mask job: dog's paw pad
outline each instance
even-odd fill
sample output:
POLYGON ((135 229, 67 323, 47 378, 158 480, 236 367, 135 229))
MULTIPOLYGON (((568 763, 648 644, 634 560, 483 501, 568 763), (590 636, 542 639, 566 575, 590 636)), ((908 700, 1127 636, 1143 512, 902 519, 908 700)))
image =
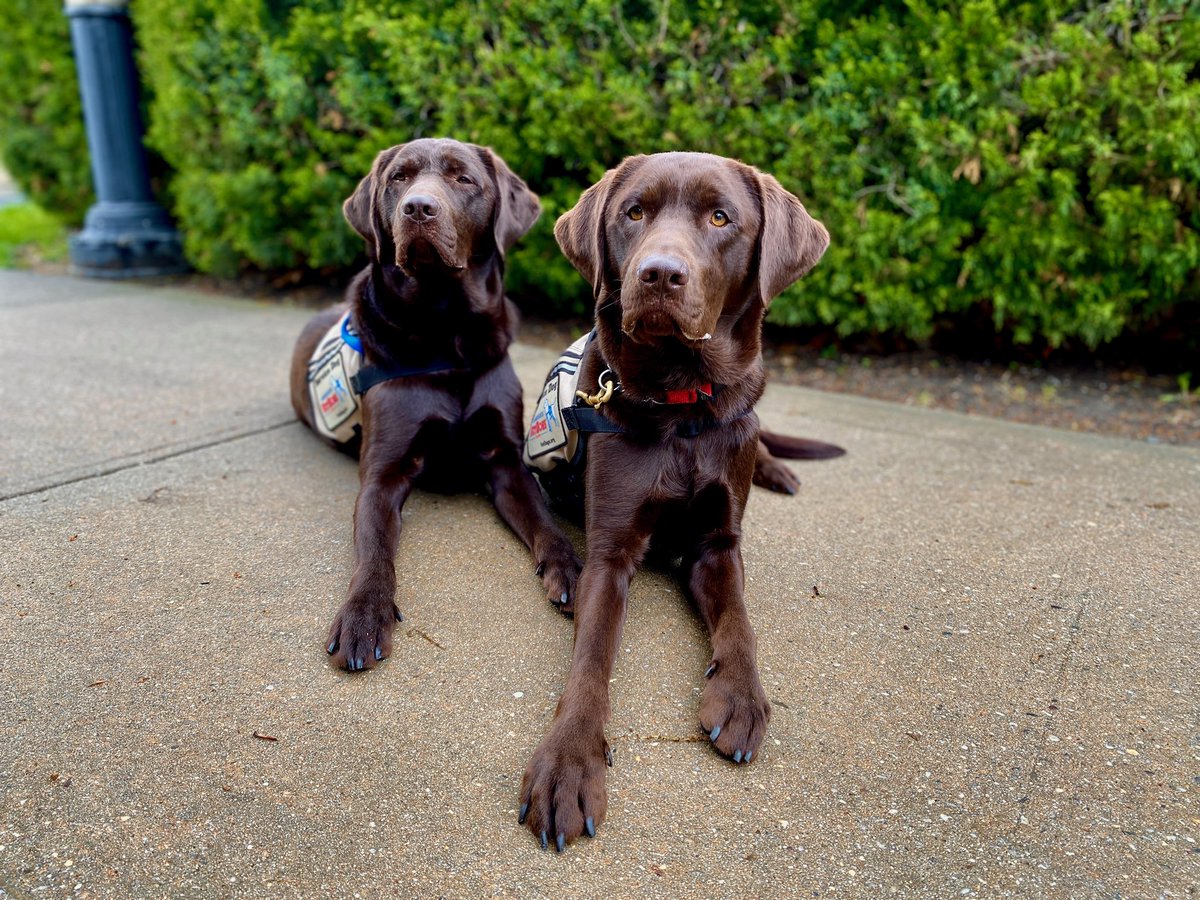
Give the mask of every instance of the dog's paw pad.
POLYGON ((372 668, 391 654, 393 643, 393 633, 395 622, 401 619, 398 609, 391 604, 369 607, 347 601, 339 611, 332 624, 325 645, 325 649, 333 664, 348 671, 361 671, 372 668))
POLYGON ((584 737, 579 729, 554 729, 536 750, 523 776, 518 822, 529 828, 545 850, 549 848, 551 834, 556 852, 563 852, 570 843, 585 834, 593 838, 607 810, 606 777, 607 742, 602 738, 584 737))
POLYGON ((564 538, 561 544, 553 549, 538 565, 536 571, 542 580, 547 597, 551 604, 566 614, 572 614, 574 609, 574 594, 582 564, 574 550, 564 538))
POLYGON ((701 726, 716 750, 736 763, 749 762, 758 750, 765 736, 771 713, 770 704, 752 667, 725 664, 717 667, 705 684, 701 698, 700 711, 701 726))

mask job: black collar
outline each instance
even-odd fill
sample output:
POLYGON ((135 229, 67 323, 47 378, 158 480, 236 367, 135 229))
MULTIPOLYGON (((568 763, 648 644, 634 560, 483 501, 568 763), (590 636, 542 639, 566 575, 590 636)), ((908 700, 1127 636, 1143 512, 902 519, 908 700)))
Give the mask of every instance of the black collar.
MULTIPOLYGON (((576 404, 562 410, 564 421, 568 428, 588 433, 638 433, 644 431, 624 428, 611 420, 603 412, 603 404, 607 402, 616 394, 623 393, 620 383, 601 355, 600 360, 602 370, 599 382, 600 393, 595 395, 596 403, 591 397, 582 403, 584 391, 578 392, 576 404), (606 390, 606 375, 613 376, 607 380, 612 390, 606 390)), ((725 387, 706 383, 695 389, 664 392, 664 400, 648 399, 640 401, 625 395, 630 401, 660 406, 673 405, 689 405, 709 401, 725 387)), ((693 438, 700 434, 732 423, 752 412, 752 407, 727 420, 718 420, 710 416, 679 423, 673 430, 678 437, 693 438)), ((588 345, 596 338, 596 332, 593 328, 588 345)))

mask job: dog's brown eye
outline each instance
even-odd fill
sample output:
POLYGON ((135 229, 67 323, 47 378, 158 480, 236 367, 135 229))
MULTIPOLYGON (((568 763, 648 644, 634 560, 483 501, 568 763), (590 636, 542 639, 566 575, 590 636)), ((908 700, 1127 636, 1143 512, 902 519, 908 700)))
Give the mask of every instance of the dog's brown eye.
POLYGON ((392 181, 397 182, 401 182, 405 181, 407 177, 405 173, 401 171, 398 171, 392 174, 392 181))
POLYGON ((644 214, 642 208, 638 205, 634 205, 628 210, 627 214, 630 219, 636 221, 641 220, 644 214))
POLYGON ((457 182, 463 184, 467 184, 469 185, 474 183, 470 177, 464 175, 460 175, 457 179, 457 182))
POLYGON ((729 223, 729 218, 725 211, 718 209, 711 214, 710 223, 718 227, 723 227, 729 223))

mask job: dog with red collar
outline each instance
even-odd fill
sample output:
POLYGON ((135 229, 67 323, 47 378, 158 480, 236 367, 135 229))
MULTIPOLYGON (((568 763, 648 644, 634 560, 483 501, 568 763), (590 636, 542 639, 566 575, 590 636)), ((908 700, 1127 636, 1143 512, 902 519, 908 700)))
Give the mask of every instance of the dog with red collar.
POLYGON ((575 615, 575 639, 570 670, 547 734, 530 759, 522 779, 518 817, 546 849, 552 841, 558 851, 583 834, 594 837, 607 812, 606 767, 612 756, 603 730, 610 713, 610 682, 624 622, 629 584, 647 555, 680 562, 673 568, 710 634, 712 656, 704 675, 698 721, 717 752, 739 765, 758 759, 771 709, 757 672, 756 640, 745 606, 741 521, 752 483, 793 494, 797 479, 775 456, 816 457, 841 455, 840 447, 761 432, 754 408, 766 385, 761 352, 761 321, 772 298, 815 266, 828 244, 828 232, 774 178, 740 162, 692 152, 630 157, 586 191, 554 227, 560 248, 594 288, 596 331, 575 344, 551 371, 528 430, 523 455, 558 506, 584 514, 588 556, 573 599, 562 607, 575 615))

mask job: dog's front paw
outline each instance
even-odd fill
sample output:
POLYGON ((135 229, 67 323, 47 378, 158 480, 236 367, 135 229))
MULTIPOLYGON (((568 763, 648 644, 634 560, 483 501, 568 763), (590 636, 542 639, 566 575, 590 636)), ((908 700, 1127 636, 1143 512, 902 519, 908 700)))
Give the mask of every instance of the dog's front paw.
POLYGON ((564 537, 550 546, 543 554, 537 565, 536 572, 542 579, 547 596, 551 603, 563 612, 569 615, 573 614, 576 584, 582 567, 582 562, 570 543, 564 537))
POLYGON ((351 672, 374 668, 375 664, 391 654, 394 623, 403 620, 403 616, 393 603, 369 604, 347 600, 337 614, 330 628, 326 644, 326 650, 335 665, 351 672))
POLYGON ((706 673, 708 680, 701 697, 700 708, 700 721, 702 730, 707 733, 717 751, 737 763, 750 762, 758 751, 765 736, 771 713, 771 707, 753 664, 744 660, 714 661, 706 673))
POLYGON ((593 838, 607 811, 606 766, 611 764, 611 753, 602 732, 585 725, 571 726, 556 724, 534 753, 522 780, 519 822, 526 825, 545 849, 552 843, 559 852, 585 832, 593 838))

